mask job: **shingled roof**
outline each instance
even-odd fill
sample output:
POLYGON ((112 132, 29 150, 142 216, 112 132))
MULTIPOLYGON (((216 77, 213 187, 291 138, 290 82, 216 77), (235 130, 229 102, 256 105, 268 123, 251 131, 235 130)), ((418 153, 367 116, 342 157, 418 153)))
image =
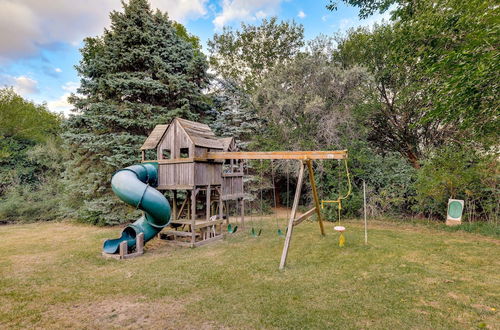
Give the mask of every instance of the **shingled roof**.
POLYGON ((147 138, 143 145, 141 146, 140 150, 146 150, 155 149, 166 131, 170 125, 166 124, 168 125, 156 125, 152 132, 150 134, 147 138))
POLYGON ((215 135, 208 125, 187 120, 179 118, 176 118, 180 125, 184 130, 194 144, 197 146, 216 149, 223 149, 224 147, 223 143, 215 135))
POLYGON ((231 144, 234 140, 234 137, 225 137, 223 138, 219 138, 219 140, 222 144, 223 148, 223 151, 229 151, 231 144))

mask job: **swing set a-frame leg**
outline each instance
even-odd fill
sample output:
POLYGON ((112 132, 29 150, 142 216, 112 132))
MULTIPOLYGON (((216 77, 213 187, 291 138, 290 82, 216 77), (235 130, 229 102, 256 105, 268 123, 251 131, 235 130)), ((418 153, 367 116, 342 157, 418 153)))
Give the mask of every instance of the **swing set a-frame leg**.
POLYGON ((285 266, 289 247, 291 242, 292 235, 294 222, 300 198, 300 195, 302 187, 305 167, 305 163, 302 163, 299 173, 292 209, 289 220, 283 249, 279 269, 283 270, 285 266))
POLYGON ((315 204, 316 211, 320 228, 321 234, 323 236, 325 236, 324 226, 323 224, 320 207, 320 203, 318 195, 316 186, 315 181, 314 173, 311 160, 307 160, 306 162, 308 167, 309 173, 309 177, 311 185, 313 197, 315 204))

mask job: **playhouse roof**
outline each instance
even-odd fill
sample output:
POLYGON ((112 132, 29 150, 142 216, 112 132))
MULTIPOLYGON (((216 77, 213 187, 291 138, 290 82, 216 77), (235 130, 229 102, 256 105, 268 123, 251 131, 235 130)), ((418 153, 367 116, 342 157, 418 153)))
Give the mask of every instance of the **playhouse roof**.
POLYGON ((222 142, 215 135, 208 125, 179 118, 174 118, 184 130, 194 144, 195 146, 199 146, 208 148, 219 149, 223 149, 224 147, 222 142))
POLYGON ((231 145, 235 139, 233 138, 235 137, 226 137, 222 138, 219 138, 219 140, 222 144, 223 148, 223 151, 229 151, 231 146, 231 145))
POLYGON ((150 134, 147 138, 143 145, 141 146, 140 150, 146 150, 155 149, 157 146, 162 137, 168 128, 169 126, 168 124, 166 125, 156 125, 152 132, 150 134))

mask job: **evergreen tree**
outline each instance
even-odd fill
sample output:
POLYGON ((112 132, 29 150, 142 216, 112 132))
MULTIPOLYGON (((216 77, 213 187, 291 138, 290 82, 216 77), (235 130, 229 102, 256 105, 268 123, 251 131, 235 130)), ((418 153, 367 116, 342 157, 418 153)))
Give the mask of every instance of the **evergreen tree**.
POLYGON ((211 125, 217 135, 222 136, 235 137, 240 148, 247 149, 250 142, 254 139, 256 134, 259 132, 263 122, 252 102, 250 95, 246 93, 234 83, 224 80, 217 80, 216 85, 217 85, 216 92, 214 92, 213 100, 214 108, 216 111, 216 117, 212 125, 211 125))
POLYGON ((138 149, 148 134, 156 124, 165 123, 177 116, 193 120, 203 120, 207 115, 209 109, 202 91, 207 85, 207 63, 205 57, 187 38, 192 37, 185 33, 178 35, 179 26, 168 19, 167 14, 157 11, 153 13, 147 0, 131 0, 123 5, 124 12, 113 11, 110 15, 112 28, 105 30, 103 36, 86 39, 82 50, 82 60, 76 68, 81 78, 81 86, 76 94, 69 99, 76 109, 67 123, 66 142, 73 155, 66 174, 69 194, 68 203, 77 213, 78 219, 97 224, 113 224, 125 221, 122 203, 112 196, 109 182, 114 171, 139 161, 138 149))

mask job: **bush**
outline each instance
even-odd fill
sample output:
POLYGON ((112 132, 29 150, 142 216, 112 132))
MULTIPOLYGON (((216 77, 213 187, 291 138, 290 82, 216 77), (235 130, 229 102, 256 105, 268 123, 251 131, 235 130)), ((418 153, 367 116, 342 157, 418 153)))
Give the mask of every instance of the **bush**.
MULTIPOLYGON (((390 215, 410 213, 415 202, 415 193, 414 186, 416 171, 399 153, 388 153, 384 155, 378 154, 368 146, 366 142, 358 141, 350 144, 348 165, 351 173, 352 193, 350 197, 343 202, 342 214, 346 217, 356 217, 361 215, 363 211, 363 180, 366 184, 367 194, 367 209, 370 216, 390 215)), ((348 191, 346 175, 343 162, 328 161, 323 163, 320 182, 323 199, 337 199, 339 190, 339 164, 340 166, 340 189, 342 196, 348 191)), ((337 219, 337 206, 332 206, 325 209, 328 218, 337 219)))
POLYGON ((442 148, 425 161, 418 174, 415 187, 417 192, 415 209, 429 216, 436 216, 440 218, 445 218, 449 198, 463 199, 466 203, 465 208, 466 215, 469 219, 475 216, 492 221, 498 218, 498 204, 500 191, 497 186, 499 166, 495 153, 480 152, 471 147, 456 145, 442 148))

